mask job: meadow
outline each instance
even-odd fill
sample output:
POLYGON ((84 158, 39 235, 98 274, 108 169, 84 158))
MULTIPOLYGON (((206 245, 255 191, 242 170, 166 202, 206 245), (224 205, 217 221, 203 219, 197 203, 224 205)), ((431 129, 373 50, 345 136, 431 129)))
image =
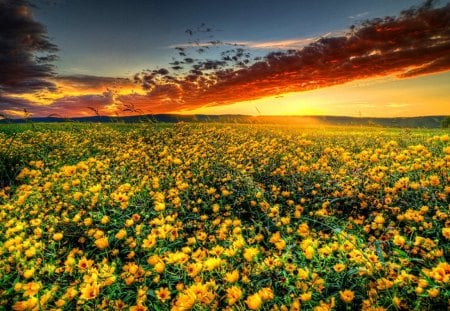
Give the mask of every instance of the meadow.
POLYGON ((449 279, 450 221, 449 217, 450 141, 448 131, 440 130, 316 126, 312 128, 295 126, 182 123, 168 125, 147 123, 138 124, 50 124, 0 125, 0 310, 366 310, 447 310, 450 305, 449 279))

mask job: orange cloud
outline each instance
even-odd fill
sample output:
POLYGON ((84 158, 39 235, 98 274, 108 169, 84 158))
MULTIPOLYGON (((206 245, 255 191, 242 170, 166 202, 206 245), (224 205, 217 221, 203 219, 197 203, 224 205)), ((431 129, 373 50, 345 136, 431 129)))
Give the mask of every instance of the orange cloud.
POLYGON ((128 87, 133 87, 134 85, 132 81, 128 79, 124 78, 112 77, 107 77, 87 75, 66 75, 64 76, 58 76, 55 80, 59 88, 64 91, 71 90, 95 91, 104 90, 107 88, 114 89, 128 87))
POLYGON ((197 65, 187 76, 174 79, 168 72, 163 74, 142 74, 139 81, 149 91, 144 95, 121 96, 120 101, 128 101, 142 107, 150 107, 159 112, 192 109, 203 106, 223 105, 291 92, 305 91, 372 77, 394 75, 401 78, 450 70, 450 4, 439 8, 434 8, 426 4, 420 7, 404 11, 397 17, 379 18, 367 21, 357 27, 352 27, 350 32, 341 36, 321 38, 299 50, 284 52, 275 52, 268 54, 265 58, 250 65, 235 69, 226 68, 222 63, 216 63, 218 68, 205 68, 205 61, 193 63, 197 65))
POLYGON ((55 77, 52 81, 55 91, 42 90, 33 93, 23 94, 10 94, 0 95, 0 101, 3 114, 13 117, 23 114, 23 109, 27 110, 34 116, 42 116, 57 115, 63 117, 85 116, 92 115, 94 110, 103 115, 109 115, 116 114, 120 109, 120 103, 115 99, 121 94, 126 94, 133 93, 136 86, 131 79, 82 75, 75 75, 71 76, 61 76, 55 77), (16 110, 16 114, 11 112, 16 110))

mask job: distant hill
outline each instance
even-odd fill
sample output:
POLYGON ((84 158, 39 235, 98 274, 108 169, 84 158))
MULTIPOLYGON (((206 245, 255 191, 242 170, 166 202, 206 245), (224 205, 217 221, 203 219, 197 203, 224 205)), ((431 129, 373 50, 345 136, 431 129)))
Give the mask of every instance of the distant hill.
POLYGON ((6 119, 0 120, 0 124, 8 123, 43 122, 49 123, 54 122, 100 122, 104 123, 119 122, 131 123, 136 122, 163 122, 167 123, 188 122, 203 122, 236 123, 286 124, 313 125, 340 125, 394 127, 429 128, 437 128, 441 127, 441 123, 445 116, 398 117, 394 118, 382 118, 335 116, 259 116, 237 115, 204 115, 200 114, 192 115, 168 114, 159 114, 155 115, 130 116, 120 117, 96 116, 91 117, 63 118, 50 117, 22 119, 6 119))

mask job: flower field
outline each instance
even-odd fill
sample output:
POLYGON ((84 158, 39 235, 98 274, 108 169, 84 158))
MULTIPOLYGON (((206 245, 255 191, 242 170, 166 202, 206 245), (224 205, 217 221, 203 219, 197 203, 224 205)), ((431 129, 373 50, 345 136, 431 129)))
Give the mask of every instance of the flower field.
POLYGON ((447 310, 450 305, 450 221, 449 217, 450 137, 444 130, 411 130, 351 127, 326 127, 308 128, 282 125, 175 124, 96 125, 66 123, 58 125, 36 125, 32 131, 11 124, 0 128, 0 310, 425 310, 447 310))

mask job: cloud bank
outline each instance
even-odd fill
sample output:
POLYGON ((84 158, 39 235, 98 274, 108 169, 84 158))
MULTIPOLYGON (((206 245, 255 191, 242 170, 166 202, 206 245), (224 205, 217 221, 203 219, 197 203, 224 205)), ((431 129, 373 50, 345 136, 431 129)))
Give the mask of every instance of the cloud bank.
POLYGON ((46 28, 40 23, 34 20, 26 1, 20 0, 0 0, 0 94, 9 93, 21 94, 22 93, 28 93, 44 89, 54 90, 54 84, 48 80, 54 75, 54 69, 51 63, 57 58, 54 53, 58 51, 57 46, 50 41, 46 34, 46 28))
MULTIPOLYGON (((252 100, 284 93, 305 91, 349 82, 355 80, 380 76, 393 75, 399 78, 407 78, 425 74, 436 73, 450 70, 450 4, 435 9, 430 1, 424 5, 406 10, 396 17, 387 17, 368 20, 357 26, 352 26, 345 35, 321 38, 298 50, 272 52, 262 59, 247 66, 238 66, 231 69, 219 61, 193 61, 188 75, 183 77, 173 77, 167 72, 162 74, 143 72, 136 79, 148 92, 144 95, 137 94, 121 96, 119 100, 133 103, 141 107, 152 107, 154 111, 187 110, 203 106, 224 105, 242 101, 252 100)), ((234 59, 238 65, 241 59, 234 59)), ((186 62, 182 61, 184 67, 186 62)))

